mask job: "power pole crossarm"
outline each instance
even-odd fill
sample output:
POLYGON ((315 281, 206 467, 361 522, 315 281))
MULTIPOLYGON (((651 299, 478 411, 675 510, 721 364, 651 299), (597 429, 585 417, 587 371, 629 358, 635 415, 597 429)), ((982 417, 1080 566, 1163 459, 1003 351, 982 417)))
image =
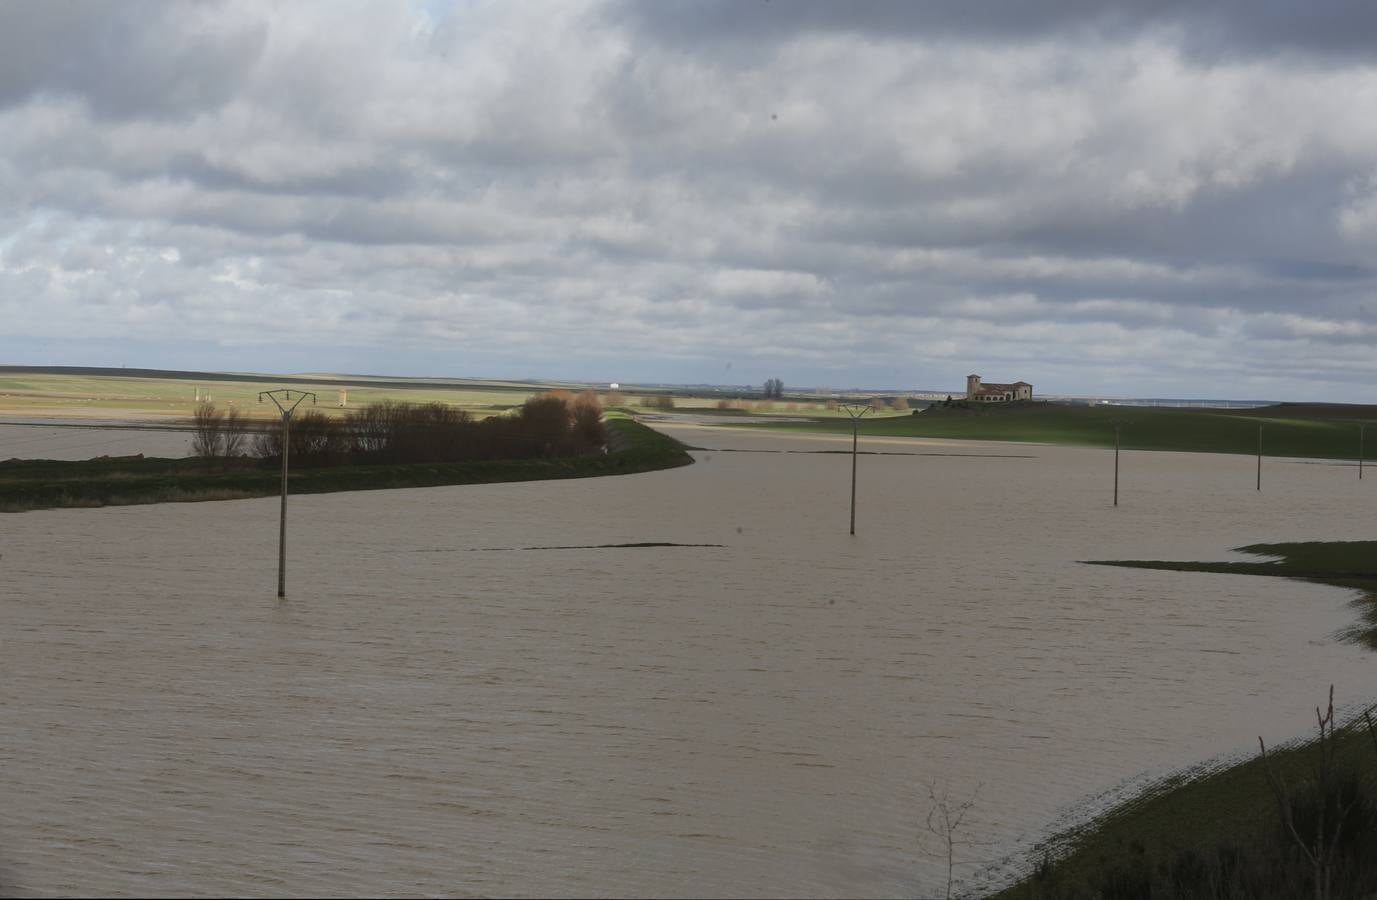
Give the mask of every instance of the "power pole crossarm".
POLYGON ((1120 424, 1115 422, 1115 447, 1114 470, 1114 486, 1113 505, 1117 508, 1119 499, 1119 468, 1120 446, 1120 424))
POLYGON ((272 400, 281 413, 282 425, 281 450, 282 462, 279 537, 278 598, 285 598, 285 567, 286 515, 288 488, 288 472, 290 420, 293 412, 302 401, 309 397, 313 405, 316 403, 316 394, 309 392, 294 391, 290 389, 277 389, 258 393, 258 399, 261 404, 265 397, 272 400), (291 400, 293 392, 297 394, 295 401, 291 400))
POLYGON ((858 440, 858 426, 860 418, 872 410, 869 403, 844 402, 839 404, 840 408, 847 412, 853 422, 853 444, 850 512, 850 534, 855 535, 856 483, 858 440))

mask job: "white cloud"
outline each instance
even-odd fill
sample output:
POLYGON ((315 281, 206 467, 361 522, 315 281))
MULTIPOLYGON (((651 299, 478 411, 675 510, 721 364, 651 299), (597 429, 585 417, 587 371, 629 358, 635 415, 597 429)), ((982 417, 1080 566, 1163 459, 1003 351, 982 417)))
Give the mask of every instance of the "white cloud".
POLYGON ((58 28, 27 4, 0 6, 0 33, 87 47, 102 28, 137 39, 143 58, 12 51, 0 68, 0 344, 0 359, 98 364, 78 338, 139 347, 153 366, 196 332, 205 367, 242 368, 246 347, 273 369, 376 368, 380 359, 392 371, 599 377, 612 368, 624 379, 825 381, 941 388, 981 359, 1062 392, 1104 383, 1107 360, 1142 393, 1186 392, 1199 374, 1238 394, 1273 385, 1287 397, 1361 390, 1374 368, 1351 348, 1375 336, 1377 277, 1369 262, 1377 226, 1372 160, 1377 157, 1377 69, 1368 58, 1204 54, 1183 20, 1122 18, 1114 31, 1055 26, 927 39, 922 28, 876 36, 843 20, 738 44, 667 44, 600 6, 480 2, 454 5, 168 4, 146 23, 113 6, 58 28))

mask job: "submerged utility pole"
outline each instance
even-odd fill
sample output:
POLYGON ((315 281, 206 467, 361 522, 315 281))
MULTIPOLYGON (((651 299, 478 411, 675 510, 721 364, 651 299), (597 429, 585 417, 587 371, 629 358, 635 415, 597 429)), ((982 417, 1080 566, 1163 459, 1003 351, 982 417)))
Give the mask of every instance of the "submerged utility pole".
POLYGON ((1115 446, 1114 469, 1114 496, 1113 505, 1117 508, 1119 497, 1119 470, 1120 448, 1120 424, 1115 422, 1115 446))
POLYGON ((266 396, 272 400, 281 413, 282 425, 281 447, 282 469, 279 542, 278 598, 285 598, 285 524, 288 489, 289 426, 292 413, 303 400, 309 397, 315 406, 317 396, 313 393, 296 391, 298 397, 292 402, 293 391, 289 389, 277 389, 258 393, 258 399, 261 404, 266 396), (282 400, 278 399, 278 394, 283 395, 282 400))
POLYGON ((853 444, 850 513, 850 534, 855 535, 856 483, 858 438, 858 425, 860 418, 872 410, 869 403, 847 402, 842 402, 838 404, 851 418, 853 422, 853 444))
POLYGON ((1261 486, 1262 456, 1262 450, 1263 446, 1262 441, 1263 426, 1260 424, 1258 428, 1257 474, 1256 490, 1260 492, 1261 486))

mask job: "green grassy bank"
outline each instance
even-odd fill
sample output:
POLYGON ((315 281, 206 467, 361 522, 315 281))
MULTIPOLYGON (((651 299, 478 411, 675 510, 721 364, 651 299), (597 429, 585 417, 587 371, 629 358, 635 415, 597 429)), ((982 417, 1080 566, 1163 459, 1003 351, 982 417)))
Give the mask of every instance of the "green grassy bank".
MULTIPOLYGON (((280 492, 280 471, 249 460, 210 462, 201 459, 115 458, 78 461, 19 460, 0 463, 0 511, 11 512, 58 507, 83 507, 248 498, 275 495, 280 492)), ((692 459, 680 443, 630 419, 610 418, 607 425, 612 453, 601 455, 567 458, 428 464, 294 468, 290 474, 290 492, 296 494, 586 477, 644 472, 690 464, 692 459)))
MULTIPOLYGON (((1322 781, 1317 775, 1321 752, 1316 721, 1309 722, 1313 739, 1270 751, 1267 765, 1257 755, 1240 763, 1190 772, 1158 783, 1137 798, 1086 825, 1055 836, 1024 880, 998 895, 1005 898, 1176 897, 1314 897, 1315 867, 1285 826, 1265 767, 1286 784, 1297 832, 1313 846, 1321 809, 1325 812, 1333 850, 1328 897, 1377 897, 1377 739, 1360 721, 1336 731, 1332 741, 1333 775, 1322 781), (1335 829, 1340 810, 1347 810, 1342 825, 1335 829)), ((1252 562, 1093 561, 1102 565, 1295 578, 1359 590, 1356 604, 1362 620, 1345 637, 1377 650, 1377 541, 1268 544, 1240 547, 1241 551, 1277 559, 1252 562)), ((1369 699, 1371 685, 1338 685, 1339 702, 1354 696, 1369 699)), ((1317 705, 1323 706, 1324 685, 1315 685, 1317 705)))
MULTIPOLYGON (((1126 449, 1232 453, 1257 453, 1259 424, 1263 427, 1263 453, 1268 456, 1356 459, 1359 452, 1359 424, 1377 425, 1377 407, 1315 404, 1282 404, 1249 410, 1189 409, 1106 406, 1080 406, 1036 402, 971 409, 948 409, 939 405, 911 415, 860 421, 861 435, 1049 443, 1112 448, 1116 423, 1120 426, 1121 446, 1126 449)), ((830 420, 801 423, 732 424, 736 427, 764 428, 773 430, 851 433, 850 420, 830 420)), ((1377 456, 1377 428, 1369 428, 1367 455, 1377 456)))

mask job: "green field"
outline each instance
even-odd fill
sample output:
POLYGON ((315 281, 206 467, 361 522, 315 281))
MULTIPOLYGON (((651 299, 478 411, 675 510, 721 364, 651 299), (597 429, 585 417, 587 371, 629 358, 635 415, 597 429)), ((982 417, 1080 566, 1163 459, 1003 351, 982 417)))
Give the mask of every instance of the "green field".
MULTIPOLYGON (((1103 447, 1113 447, 1117 422, 1123 449, 1256 454, 1259 430, 1262 425, 1263 454, 1269 456, 1356 459, 1359 453, 1359 424, 1377 424, 1377 407, 1350 407, 1284 404, 1249 410, 1179 409, 1140 407, 1079 406, 1035 402, 981 410, 947 410, 939 406, 917 414, 873 420, 861 419, 861 435, 994 441, 1013 441, 1103 447)), ((741 424, 736 427, 754 427, 785 431, 851 432, 850 421, 821 421, 802 423, 741 424)), ((1369 458, 1375 453, 1377 430, 1370 429, 1367 451, 1369 458)))
POLYGON ((256 401, 259 392, 282 387, 317 394, 317 407, 326 412, 340 412, 381 401, 422 403, 439 402, 463 408, 478 418, 500 413, 555 385, 488 383, 437 382, 432 386, 417 387, 418 382, 360 379, 345 385, 325 378, 252 376, 247 380, 217 380, 212 374, 203 378, 135 377, 33 373, 0 373, 0 415, 16 418, 58 417, 80 419, 133 420, 189 418, 196 406, 198 393, 223 407, 233 406, 252 418, 276 418, 276 407, 256 401), (341 407, 341 388, 347 393, 341 407))
MULTIPOLYGON (((105 458, 81 461, 17 460, 0 463, 0 512, 19 512, 36 509, 236 499, 277 495, 281 487, 278 468, 245 458, 225 460, 138 458, 105 458)), ((644 472, 690 464, 692 459, 680 443, 627 418, 614 415, 607 422, 612 453, 568 458, 504 460, 455 463, 296 468, 290 474, 290 493, 297 494, 586 477, 644 472)))
MULTIPOLYGON (((1277 803, 1259 757, 1236 763, 1203 768, 1160 782, 1132 800, 1087 825, 1058 834, 1043 851, 1045 858, 1030 860, 1032 874, 999 896, 1010 898, 1084 898, 1110 896, 1309 896, 1308 867, 1282 831, 1277 803), (1232 893, 1220 888, 1198 893, 1220 877, 1237 881, 1232 893), (1237 853, 1252 861, 1225 872, 1237 853), (1185 879, 1204 882, 1193 892, 1184 888, 1185 879)), ((1241 547, 1240 551, 1277 559, 1252 562, 1092 561, 1099 565, 1296 578, 1358 590, 1359 623, 1344 636, 1377 650, 1377 541, 1264 544, 1241 547)), ((1377 841, 1377 737, 1359 723, 1338 730, 1335 748, 1338 767, 1368 799, 1354 806, 1352 840, 1377 841)), ((1304 740, 1271 754, 1273 769, 1295 788, 1301 789, 1314 772, 1319 747, 1304 740)), ((1377 889, 1377 856, 1364 845, 1353 850, 1352 876, 1356 893, 1335 890, 1334 896, 1371 896, 1377 889)), ((1369 695, 1370 685, 1338 685, 1338 701, 1369 695)), ((1315 685, 1318 702, 1326 686, 1315 685)))

